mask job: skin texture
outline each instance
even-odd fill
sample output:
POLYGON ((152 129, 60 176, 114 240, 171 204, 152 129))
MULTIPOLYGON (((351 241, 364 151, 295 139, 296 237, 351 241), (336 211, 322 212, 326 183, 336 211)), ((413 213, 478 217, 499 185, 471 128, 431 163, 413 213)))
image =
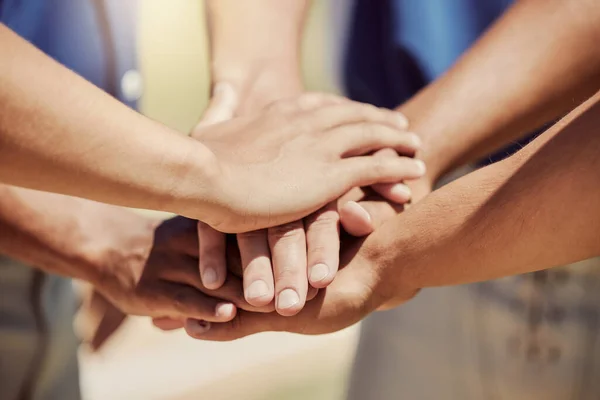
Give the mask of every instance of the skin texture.
MULTIPOLYGON (((261 111, 273 101, 291 97, 303 91, 299 68, 299 50, 308 2, 304 1, 284 2, 269 0, 259 0, 258 4, 240 5, 238 1, 206 1, 211 47, 212 74, 215 90, 204 120, 226 120, 234 116, 250 115, 261 111), (275 43, 272 37, 279 37, 275 43)), ((296 314, 317 288, 323 288, 332 282, 339 265, 339 228, 340 218, 336 203, 332 203, 304 219, 267 229, 237 234, 243 262, 245 298, 251 304, 258 306, 269 304, 274 298, 277 312, 287 316, 296 314)), ((204 224, 199 224, 201 243, 200 271, 204 284, 210 287, 219 287, 225 280, 227 269, 224 253, 224 236, 204 224)), ((375 184, 374 189, 390 200, 401 204, 410 200, 410 191, 404 184, 375 184)), ((362 217, 363 224, 370 225, 368 215, 358 207, 349 206, 344 213, 355 220, 362 217)), ((381 151, 378 156, 398 157, 393 151, 381 151)), ((413 156, 415 152, 405 150, 402 155, 413 156)), ((411 178, 408 170, 405 178, 411 178)))
POLYGON ((600 26, 596 23, 600 13, 600 4, 592 0, 578 0, 566 2, 558 0, 522 0, 515 3, 446 74, 428 86, 399 108, 411 121, 411 129, 418 133, 424 143, 419 155, 426 163, 428 168, 427 179, 433 182, 453 168, 481 158, 553 120, 561 118, 600 89, 600 49, 595 45, 600 39, 600 26))
POLYGON ((178 318, 193 317, 206 320, 223 321, 233 318, 238 306, 257 311, 269 311, 269 308, 258 309, 246 303, 241 294, 241 282, 233 277, 218 291, 207 290, 201 283, 197 273, 198 251, 195 221, 180 217, 161 223, 137 215, 128 210, 86 200, 2 185, 0 191, 0 253, 50 273, 80 279, 90 283, 124 313, 159 317, 168 316, 178 318))
MULTIPOLYGON (((573 210, 585 209, 583 216, 587 221, 591 209, 587 202, 597 202, 595 188, 590 191, 588 187, 595 177, 582 171, 591 171, 595 166, 593 158, 573 164, 572 160, 581 150, 597 148, 593 139, 594 115, 597 107, 580 117, 586 124, 575 123, 558 136, 555 128, 519 155, 470 175, 428 196, 434 181, 453 167, 475 159, 562 115, 599 89, 600 53, 595 45, 599 37, 600 4, 585 0, 571 2, 524 0, 517 3, 448 73, 399 108, 411 120, 411 129, 419 133, 423 141, 423 149, 418 155, 428 163, 427 178, 410 182, 414 199, 423 201, 374 232, 364 243, 342 246, 345 268, 339 272, 334 282, 296 317, 285 319, 241 313, 232 324, 215 325, 200 338, 216 340, 227 340, 266 330, 284 330, 306 333, 321 333, 339 329, 356 321, 376 308, 395 306, 415 295, 420 287, 472 281, 525 272, 591 256, 597 252, 589 243, 598 236, 588 229, 579 230, 580 217, 572 218, 573 210), (582 241, 582 247, 552 246, 560 249, 560 258, 552 251, 547 252, 555 260, 536 259, 535 268, 530 262, 546 250, 541 232, 551 233, 566 242, 582 241), (556 205, 555 197, 559 197, 563 215, 562 221, 572 225, 564 230, 551 226, 556 205), (566 171, 563 183, 570 191, 563 190, 547 167, 549 163, 566 171), (516 225, 525 227, 517 244, 511 241, 516 225), (553 191, 525 190, 528 185, 536 187, 539 180, 553 191), (486 213, 476 212, 485 205, 497 224, 490 224, 486 213), (521 246, 520 251, 507 251, 507 245, 521 246), (490 262, 497 268, 480 268, 490 262), (516 208, 513 204, 528 204, 523 208, 516 208), (574 197, 583 203, 573 206, 574 197), (487 242, 492 236, 504 239, 487 242), (492 261, 500 253, 504 258, 492 261), (569 139, 582 134, 581 139, 569 139), (549 146, 545 142, 562 144, 549 146), (543 206, 547 212, 537 212, 543 206)), ((188 333, 195 335, 189 326, 188 333)))
POLYGON ((400 121, 395 113, 347 102, 341 104, 330 96, 306 95, 271 108, 263 113, 210 127, 202 132, 203 144, 181 135, 136 113, 47 57, 2 25, 0 29, 0 38, 5 56, 0 64, 0 181, 10 184, 83 197, 114 204, 169 211, 201 220, 224 231, 240 232, 272 226, 292 221, 310 214, 356 185, 397 180, 403 176, 405 163, 400 160, 382 161, 366 155, 372 151, 387 147, 405 149, 408 136, 402 134, 405 120, 400 121), (243 152, 233 149, 242 135, 249 139, 260 133, 261 142, 249 140, 243 152))
POLYGON ((342 254, 344 267, 330 286, 294 317, 284 318, 272 313, 263 315, 242 312, 231 322, 212 325, 210 330, 199 333, 189 323, 185 329, 194 337, 211 340, 230 340, 265 330, 281 330, 309 334, 316 334, 334 331, 350 325, 381 306, 398 305, 410 298, 422 287, 467 283, 548 268, 600 255, 600 236, 596 229, 600 220, 600 189, 597 184, 600 174, 600 135, 600 93, 527 146, 517 155, 468 175, 433 193, 412 208, 386 222, 364 241, 350 244, 342 254), (586 193, 580 196, 572 195, 577 192, 586 193), (514 240, 515 232, 519 235, 519 240, 514 240), (572 210, 586 210, 579 213, 572 210))

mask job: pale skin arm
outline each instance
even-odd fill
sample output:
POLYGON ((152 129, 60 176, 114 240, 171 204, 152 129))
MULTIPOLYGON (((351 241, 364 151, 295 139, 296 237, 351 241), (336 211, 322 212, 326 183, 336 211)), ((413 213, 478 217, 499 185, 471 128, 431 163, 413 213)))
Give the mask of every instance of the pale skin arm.
POLYGON ((294 96, 304 91, 300 69, 300 49, 306 14, 310 4, 309 0, 280 1, 276 0, 260 0, 241 3, 235 0, 206 0, 205 5, 209 28, 211 60, 211 77, 213 84, 224 82, 232 85, 240 101, 235 111, 235 115, 243 115, 259 111, 267 105, 279 99, 294 96))
POLYGON ((367 156, 370 151, 386 147, 401 149, 406 146, 406 137, 401 139, 395 134, 402 129, 396 115, 388 111, 370 109, 356 103, 341 103, 331 96, 305 95, 252 117, 242 118, 202 130, 202 143, 177 133, 132 111, 92 85, 53 61, 1 24, 0 37, 3 54, 0 64, 0 182, 83 197, 114 204, 169 211, 204 221, 226 232, 242 232, 285 223, 310 214, 357 184, 398 179, 405 174, 399 160, 380 161, 367 156), (242 153, 236 148, 240 131, 248 138, 259 132, 263 141, 248 141, 242 153), (326 137, 328 144, 324 147, 321 137, 326 137), (298 163, 307 166, 300 172, 298 163), (289 181, 297 183, 290 189, 289 181))
MULTIPOLYGON (((209 31, 211 59, 211 77, 214 87, 210 104, 200 125, 222 121, 237 115, 246 115, 258 112, 276 100, 293 96, 304 91, 300 71, 300 47, 305 16, 310 1, 300 0, 295 1, 260 0, 251 3, 232 0, 206 0, 205 6, 209 31)), ((269 304, 273 299, 275 294, 275 280, 271 259, 276 255, 271 253, 266 230, 241 233, 237 237, 242 257, 244 276, 244 293, 246 300, 255 305, 269 304)), ((199 268, 203 281, 207 286, 217 288, 225 282, 227 274, 225 251, 225 235, 200 222, 198 228, 201 255, 199 268)), ((303 227, 291 231, 284 257, 277 256, 277 268, 286 266, 292 287, 299 296, 299 301, 292 305, 292 312, 302 305, 307 294, 306 271, 303 279, 298 277, 298 271, 306 261, 306 244, 303 227)), ((194 131, 191 137, 199 137, 194 131)), ((280 312, 286 312, 279 306, 280 312)))
MULTIPOLYGON (((231 87, 236 104, 233 111, 225 116, 253 114, 260 111, 272 101, 292 96, 303 90, 300 73, 300 49, 303 28, 309 1, 299 0, 288 1, 266 0, 243 4, 229 0, 215 0, 205 2, 210 30, 212 65, 212 79, 216 89, 204 121, 218 114, 224 83, 231 87)), ((256 305, 268 304, 275 298, 278 312, 283 315, 293 315, 299 311, 306 300, 315 294, 315 288, 323 288, 333 280, 339 264, 339 217, 335 205, 327 207, 305 219, 264 230, 238 234, 238 240, 243 261, 245 296, 249 302, 256 305)), ((202 239, 200 272, 206 285, 217 287, 225 281, 226 273, 223 236, 201 223, 199 227, 199 235, 202 239)), ((401 184, 376 185, 375 189, 391 200, 404 203, 410 198, 409 188, 401 184)), ((364 211, 359 207, 345 206, 346 213, 364 215, 364 211)))
MULTIPOLYGON (((400 108, 410 117, 412 127, 419 132, 424 142, 423 158, 428 162, 429 179, 416 181, 414 186, 425 186, 425 194, 437 178, 452 167, 477 158, 561 115, 598 89, 599 56, 597 47, 599 6, 593 1, 570 2, 522 0, 447 74, 400 108)), ((499 276, 499 270, 484 269, 480 263, 472 264, 462 273, 462 257, 477 257, 477 254, 452 253, 455 265, 447 265, 442 260, 445 256, 443 252, 432 255, 437 261, 429 262, 427 249, 436 243, 430 236, 449 244, 442 235, 451 233, 458 223, 478 225, 476 220, 464 220, 478 205, 470 199, 486 200, 502 183, 493 179, 505 179, 527 152, 466 177, 432 195, 405 214, 397 217, 370 236, 355 256, 357 246, 347 245, 343 253, 348 265, 340 273, 319 304, 309 305, 294 321, 243 313, 234 325, 216 325, 202 338, 225 340, 265 330, 283 330, 308 333, 321 333, 339 329, 358 320, 368 312, 384 305, 394 305, 411 298, 419 287, 449 283, 467 282, 499 276), (381 270, 376 260, 393 246, 407 245, 406 249, 399 248, 392 261, 388 259, 380 264, 396 265, 387 272, 381 270), (403 253, 409 261, 422 255, 423 259, 407 269, 406 278, 390 279, 404 276, 399 259, 403 253), (463 219, 457 222, 455 212, 462 209, 464 202, 468 212, 459 214, 463 219), (424 239, 420 244, 413 238, 416 233, 424 239), (392 283, 384 288, 374 289, 384 282, 392 283), (410 243, 391 243, 400 238, 410 243), (427 265, 423 274, 418 273, 423 265, 427 265), (476 187, 472 180, 477 179, 481 186, 476 187), (449 217, 454 225, 445 225, 449 217)), ((493 258, 501 254, 503 264, 494 264, 507 269, 502 274, 526 272, 532 269, 506 259, 511 253, 502 248, 487 256, 493 258)), ((555 165, 567 168, 570 158, 553 144, 556 155, 548 156, 548 149, 539 155, 555 165)), ((587 257, 597 252, 586 245, 554 261, 561 263, 587 257)), ((563 212, 571 213, 585 205, 565 206, 575 201, 599 201, 589 192, 590 197, 573 199, 569 196, 562 204, 563 212)), ((553 180, 551 186, 554 191, 543 198, 533 194, 534 213, 546 199, 554 197, 562 187, 553 180)), ((500 220, 505 226, 510 224, 514 215, 505 214, 500 220)), ((457 243, 462 237, 455 235, 451 239, 464 251, 467 242, 457 243)), ((515 246, 528 246, 529 241, 521 236, 515 246)), ((580 223, 570 217, 562 219, 573 225, 580 223)), ((536 141, 538 146, 548 140, 547 136, 536 141)), ((511 207, 503 207, 499 212, 509 212, 511 207)), ((569 146, 583 146, 574 140, 569 146)), ((473 244, 479 238, 471 234, 473 244)), ((523 221, 523 214, 519 214, 518 221, 523 221)), ((584 229, 578 235, 590 233, 584 229)))
MULTIPOLYGON (((0 24, 0 42, 2 46, 2 58, 0 62, 0 166, 0 181, 10 184, 78 196, 115 204, 163 210, 173 207, 173 190, 177 188, 176 182, 192 171, 209 179, 201 160, 208 160, 210 152, 200 144, 138 114, 118 102, 80 77, 56 63, 5 27, 0 24), (196 161, 192 164, 190 155, 196 153, 196 161)), ((208 196, 198 193, 199 198, 208 196)))

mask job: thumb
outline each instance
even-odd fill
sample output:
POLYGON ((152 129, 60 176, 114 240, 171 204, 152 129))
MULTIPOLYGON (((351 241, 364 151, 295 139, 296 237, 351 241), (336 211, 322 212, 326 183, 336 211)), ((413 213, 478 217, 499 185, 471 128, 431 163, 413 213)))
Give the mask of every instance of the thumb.
POLYGON ((360 237, 368 235, 387 220, 393 217, 403 210, 403 206, 379 200, 371 200, 367 199, 359 202, 350 201, 339 207, 340 221, 346 232, 355 237, 360 237))
POLYGON ((369 235, 375 228, 370 215, 361 205, 354 201, 350 201, 339 207, 340 222, 346 232, 355 237, 361 237, 369 235))

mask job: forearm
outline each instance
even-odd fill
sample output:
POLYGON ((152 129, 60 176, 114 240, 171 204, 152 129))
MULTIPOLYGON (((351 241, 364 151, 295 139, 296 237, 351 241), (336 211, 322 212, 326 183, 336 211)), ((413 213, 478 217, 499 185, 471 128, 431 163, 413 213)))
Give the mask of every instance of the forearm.
POLYGON ((155 222, 122 208, 98 203, 92 201, 4 185, 0 185, 0 253, 23 262, 47 272, 80 279, 95 283, 101 282, 107 274, 117 272, 124 263, 139 262, 151 246, 155 222))
POLYGON ((600 48, 596 45, 600 39, 600 3, 593 0, 562 1, 558 0, 522 0, 514 5, 448 73, 426 88, 400 108, 411 120, 411 129, 421 135, 424 143, 422 156, 428 166, 429 175, 433 181, 452 168, 485 156, 546 123, 562 116, 597 91, 600 86, 600 48))
POLYGON ((392 250, 386 264, 401 283, 413 287, 421 287, 467 283, 548 268, 600 255, 600 207, 600 157, 600 97, 599 93, 514 156, 461 178, 435 192, 372 235, 373 239, 385 244, 375 248, 392 250))
POLYGON ((302 88, 300 72, 300 51, 303 29, 309 0, 261 0, 249 2, 240 2, 236 0, 207 0, 205 4, 208 18, 213 82, 226 81, 234 85, 238 91, 256 98, 260 96, 262 103, 268 103, 270 97, 282 92, 298 92, 302 88))
POLYGON ((211 154, 202 144, 177 133, 134 112, 75 74, 51 60, 5 27, 0 24, 0 41, 3 53, 0 63, 0 182, 83 197, 114 204, 179 212, 176 199, 196 197, 199 206, 208 183, 206 170, 211 154))

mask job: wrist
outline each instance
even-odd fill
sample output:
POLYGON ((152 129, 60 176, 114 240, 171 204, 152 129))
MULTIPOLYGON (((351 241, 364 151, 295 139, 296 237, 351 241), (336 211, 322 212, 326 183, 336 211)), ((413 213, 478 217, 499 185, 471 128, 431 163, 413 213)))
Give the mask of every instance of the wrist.
POLYGON ((183 172, 178 177, 176 186, 166 196, 164 210, 190 218, 202 221, 213 225, 219 223, 215 219, 215 215, 222 215, 222 211, 226 206, 227 202, 224 198, 223 175, 220 163, 215 154, 199 140, 189 138, 189 144, 186 151, 181 160, 183 172))
POLYGON ((304 91, 299 66, 288 61, 272 60, 255 60, 250 62, 223 62, 215 61, 212 68, 213 72, 213 84, 224 82, 231 84, 241 100, 236 113, 242 115, 260 110, 274 101, 295 96, 304 91))
POLYGON ((406 116, 409 121, 409 129, 419 135, 422 143, 421 148, 415 156, 425 162, 427 168, 426 175, 418 181, 426 181, 432 187, 452 166, 453 158, 451 148, 453 147, 444 141, 453 134, 447 125, 451 120, 438 115, 432 115, 432 106, 422 99, 422 95, 419 94, 395 109, 406 116), (439 135, 440 131, 445 135, 439 135))
POLYGON ((376 297, 374 301, 377 309, 383 310, 395 307, 411 299, 421 290, 404 277, 405 269, 412 265, 412 256, 406 252, 410 243, 410 228, 404 228, 405 224, 401 223, 402 229, 398 229, 397 218, 402 218, 407 211, 388 221, 365 240, 363 247, 366 261, 370 269, 377 271, 378 279, 374 293, 376 297))

